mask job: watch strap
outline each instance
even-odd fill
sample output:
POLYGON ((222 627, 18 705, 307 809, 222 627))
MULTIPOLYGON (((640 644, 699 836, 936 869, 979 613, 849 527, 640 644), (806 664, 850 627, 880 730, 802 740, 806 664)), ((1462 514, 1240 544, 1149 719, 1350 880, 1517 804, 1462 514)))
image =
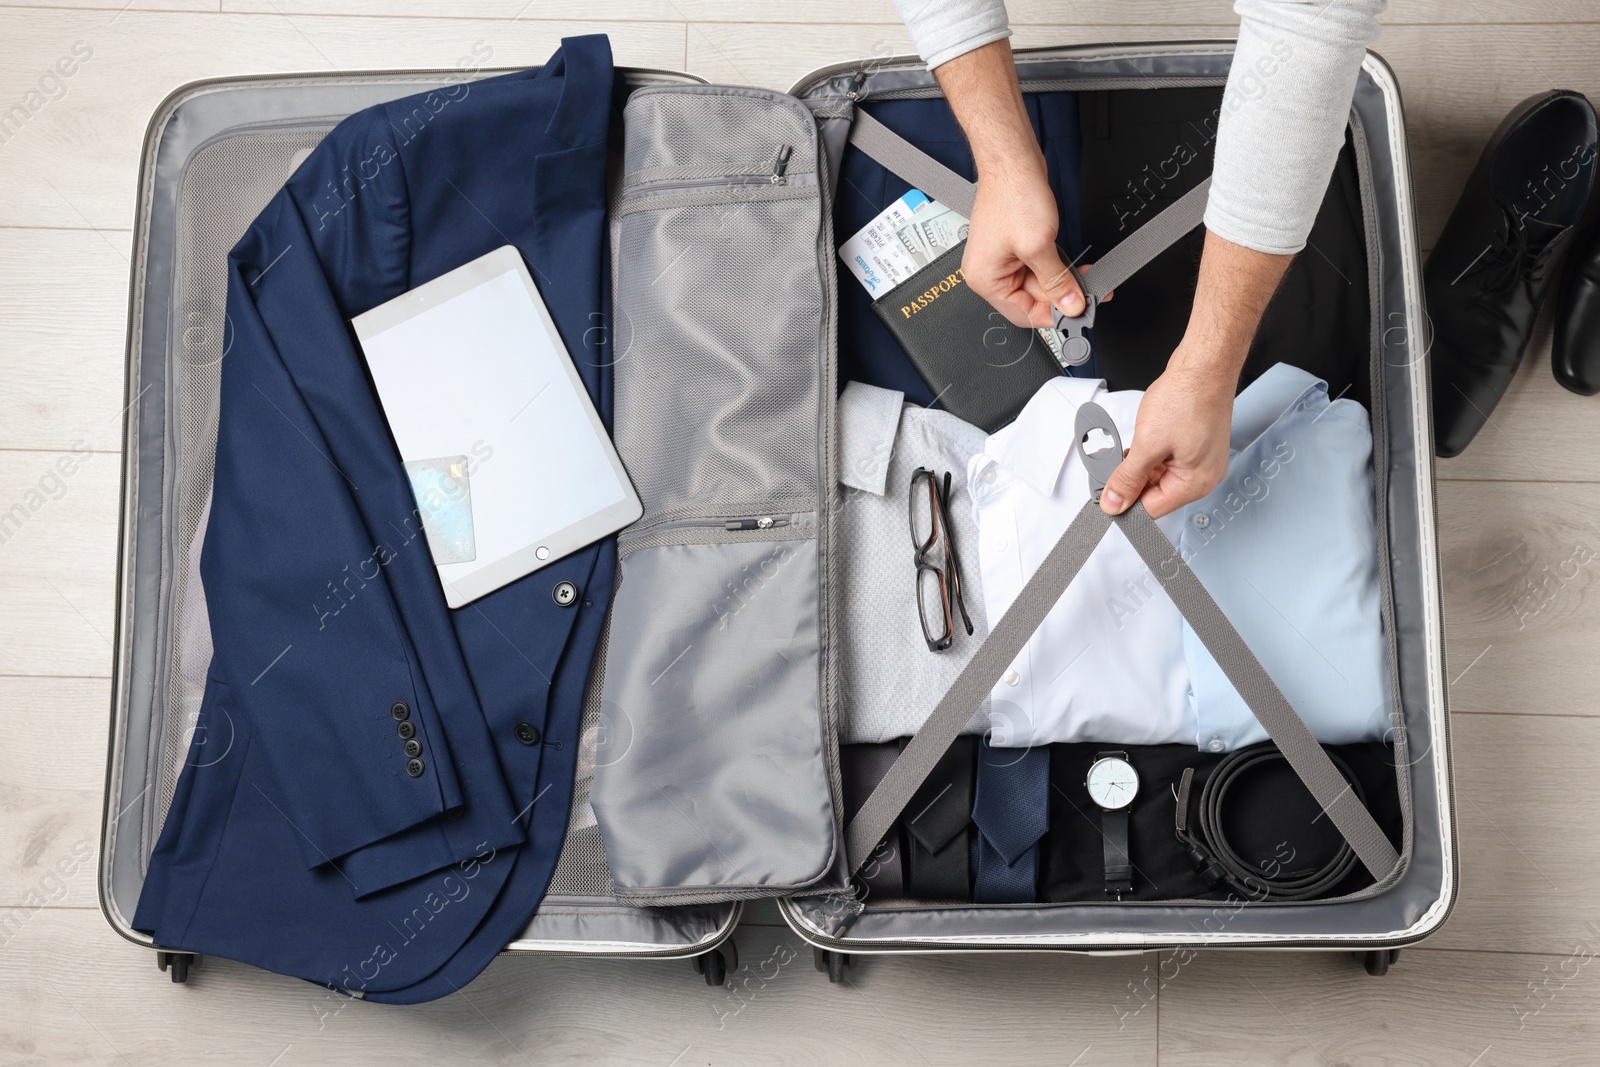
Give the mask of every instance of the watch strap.
POLYGON ((1107 894, 1118 897, 1132 891, 1132 866, 1129 851, 1129 809, 1102 810, 1101 826, 1104 843, 1105 889, 1107 894))

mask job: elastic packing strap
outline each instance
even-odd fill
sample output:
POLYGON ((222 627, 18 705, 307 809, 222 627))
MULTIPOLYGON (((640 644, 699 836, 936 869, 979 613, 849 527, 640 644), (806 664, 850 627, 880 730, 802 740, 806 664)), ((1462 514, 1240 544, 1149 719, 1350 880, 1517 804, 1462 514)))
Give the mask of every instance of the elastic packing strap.
MULTIPOLYGON (((1373 877, 1381 882, 1398 864, 1399 856, 1365 806, 1178 552, 1139 503, 1113 520, 1091 499, 1076 517, 845 830, 851 873, 856 872, 892 827, 928 774, 1045 618, 1113 521, 1120 527, 1271 738, 1373 877)), ((1099 259, 1082 277, 1090 295, 1110 291, 1202 220, 1209 178, 1099 259)), ((888 169, 957 210, 970 213, 975 187, 857 108, 849 140, 888 169)), ((1117 436, 1107 417, 1106 428, 1117 436)))

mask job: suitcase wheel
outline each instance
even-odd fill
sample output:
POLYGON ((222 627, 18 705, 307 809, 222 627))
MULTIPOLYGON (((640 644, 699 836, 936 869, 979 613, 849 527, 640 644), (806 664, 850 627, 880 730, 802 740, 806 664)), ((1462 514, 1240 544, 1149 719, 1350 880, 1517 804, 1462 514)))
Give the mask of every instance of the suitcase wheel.
POLYGON ((839 953, 813 947, 813 959, 815 970, 827 974, 830 983, 837 984, 842 983, 845 979, 845 970, 851 966, 851 957, 845 953, 839 953))
POLYGON ((692 962, 697 973, 702 974, 708 986, 720 986, 725 984, 729 968, 727 959, 721 949, 713 949, 692 958, 692 962))
POLYGON ((1368 974, 1375 977, 1380 977, 1387 973, 1391 964, 1396 961, 1400 953, 1398 949, 1375 950, 1357 954, 1368 974))
POLYGON ((200 959, 197 955, 189 953, 158 951, 157 956, 158 969, 169 973, 172 983, 182 983, 187 982, 190 968, 198 965, 200 959))

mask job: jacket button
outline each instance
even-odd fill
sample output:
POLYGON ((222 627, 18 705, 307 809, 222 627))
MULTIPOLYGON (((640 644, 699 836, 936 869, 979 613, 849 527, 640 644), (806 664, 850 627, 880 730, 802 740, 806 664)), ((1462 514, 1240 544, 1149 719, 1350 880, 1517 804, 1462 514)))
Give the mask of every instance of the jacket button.
POLYGON ((414 737, 416 732, 416 727, 411 721, 401 721, 397 727, 397 732, 402 740, 408 740, 414 737))
POLYGON ((525 745, 532 745, 537 743, 541 737, 538 729, 529 723, 521 723, 516 726, 514 732, 517 739, 525 745))
POLYGON ((577 588, 572 582, 564 581, 557 584, 552 591, 552 595, 556 604, 563 607, 571 606, 576 602, 578 594, 577 588))
POLYGON ((404 747, 405 754, 409 757, 415 757, 420 755, 422 751, 422 746, 421 742, 414 739, 406 740, 404 747))
POLYGON ((407 704, 403 702, 395 702, 391 708, 391 715, 397 721, 406 721, 410 716, 410 710, 407 704))
POLYGON ((406 770, 409 775, 414 778, 422 776, 425 771, 425 764, 420 758, 411 758, 406 765, 406 770))

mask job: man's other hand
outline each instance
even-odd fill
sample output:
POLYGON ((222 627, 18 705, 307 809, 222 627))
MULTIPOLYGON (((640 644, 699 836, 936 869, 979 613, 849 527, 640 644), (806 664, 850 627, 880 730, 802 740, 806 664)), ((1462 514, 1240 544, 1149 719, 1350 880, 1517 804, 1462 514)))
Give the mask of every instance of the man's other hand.
POLYGON ((1050 327, 1052 303, 1071 318, 1081 314, 1085 305, 1080 288, 1056 249, 1059 219, 1045 161, 1024 104, 1009 43, 1003 39, 977 48, 938 66, 934 71, 970 143, 978 176, 976 197, 962 267, 967 284, 1017 326, 1050 327))
POLYGON ((1052 304, 1071 318, 1081 314, 1086 302, 1074 276, 1062 260, 1056 245, 1059 222, 1055 197, 1049 186, 1043 159, 1034 154, 985 172, 977 185, 977 193, 962 265, 965 278, 972 290, 993 305, 1015 326, 1052 327, 1052 304))
POLYGON ((1184 338, 1169 359, 1166 371, 1149 387, 1141 401, 1131 450, 1107 482, 1101 505, 1109 514, 1119 514, 1141 498, 1152 517, 1165 515, 1208 494, 1227 473, 1233 400, 1241 369, 1262 313, 1293 257, 1270 255, 1238 245, 1207 231, 1193 308, 1184 338))
POLYGON ((1197 369, 1185 365, 1182 346, 1173 356, 1166 371, 1149 387, 1140 403, 1132 445, 1123 461, 1108 479, 1100 502, 1107 513, 1117 515, 1141 498, 1152 517, 1163 516, 1206 495, 1222 480, 1228 468, 1234 378, 1205 365, 1197 369))

